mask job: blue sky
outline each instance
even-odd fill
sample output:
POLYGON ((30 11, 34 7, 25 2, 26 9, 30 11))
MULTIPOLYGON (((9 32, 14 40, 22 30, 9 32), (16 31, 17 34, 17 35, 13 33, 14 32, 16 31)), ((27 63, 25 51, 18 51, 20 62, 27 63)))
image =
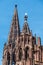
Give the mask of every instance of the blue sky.
POLYGON ((14 13, 14 7, 16 3, 18 6, 18 12, 20 25, 21 31, 22 29, 22 27, 24 23, 24 15, 26 11, 28 15, 28 22, 29 26, 33 33, 33 35, 36 34, 36 35, 41 37, 42 45, 43 43, 43 0, 0 0, 0 65, 2 65, 2 55, 3 51, 4 43, 7 42, 8 38, 9 30, 10 32, 10 27, 12 22, 12 18, 14 13))

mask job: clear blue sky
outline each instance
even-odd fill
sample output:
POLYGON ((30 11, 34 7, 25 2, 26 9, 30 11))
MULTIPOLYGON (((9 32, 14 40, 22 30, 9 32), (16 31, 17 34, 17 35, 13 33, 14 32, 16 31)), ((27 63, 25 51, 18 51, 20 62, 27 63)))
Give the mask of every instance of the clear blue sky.
POLYGON ((43 0, 0 0, 0 65, 2 65, 2 56, 4 43, 7 42, 8 38, 8 36, 10 29, 11 24, 13 15, 14 13, 14 7, 16 3, 18 6, 18 11, 19 17, 20 27, 22 30, 22 27, 24 23, 24 15, 26 11, 28 14, 28 20, 29 26, 33 33, 33 36, 36 32, 36 35, 41 37, 42 43, 43 45, 43 0))

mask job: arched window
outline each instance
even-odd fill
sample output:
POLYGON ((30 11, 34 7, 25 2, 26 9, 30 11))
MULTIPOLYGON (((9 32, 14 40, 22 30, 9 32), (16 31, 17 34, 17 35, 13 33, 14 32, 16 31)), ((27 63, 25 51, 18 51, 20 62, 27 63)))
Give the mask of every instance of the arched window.
POLYGON ((8 65, 10 65, 10 53, 8 51, 7 55, 8 65))
POLYGON ((14 49, 14 52, 12 54, 12 65, 15 65, 16 58, 15 51, 14 49))
POLYGON ((23 38, 21 38, 22 43, 23 42, 23 38))
POLYGON ((15 52, 13 52, 12 57, 12 59, 13 63, 14 63, 16 59, 15 60, 16 57, 15 52))
POLYGON ((24 41, 26 45, 27 42, 27 38, 26 37, 24 41))
POLYGON ((25 49, 25 57, 26 61, 28 57, 29 59, 29 48, 27 46, 25 49))
POLYGON ((30 41, 28 37, 28 45, 30 41))
POLYGON ((12 65, 15 65, 13 61, 12 65))
POLYGON ((20 48, 19 51, 19 58, 21 61, 22 57, 22 48, 20 48))

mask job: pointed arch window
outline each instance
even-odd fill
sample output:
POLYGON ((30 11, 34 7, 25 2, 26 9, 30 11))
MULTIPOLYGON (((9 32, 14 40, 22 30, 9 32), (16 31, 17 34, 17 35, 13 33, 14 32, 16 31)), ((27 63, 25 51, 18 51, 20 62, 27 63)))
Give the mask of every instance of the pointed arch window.
POLYGON ((27 39, 26 37, 24 41, 25 43, 26 45, 27 39))
POLYGON ((15 59, 15 55, 16 57, 15 53, 15 51, 12 56, 13 63, 14 65, 15 59))
POLYGON ((25 59, 27 60, 29 57, 29 48, 27 46, 25 49, 25 59))
POLYGON ((30 41, 28 37, 28 45, 30 41))
POLYGON ((10 65, 10 53, 8 51, 7 55, 8 65, 10 65))
POLYGON ((12 65, 15 65, 13 61, 12 65))
POLYGON ((22 48, 20 48, 19 51, 19 58, 21 61, 22 57, 22 48))

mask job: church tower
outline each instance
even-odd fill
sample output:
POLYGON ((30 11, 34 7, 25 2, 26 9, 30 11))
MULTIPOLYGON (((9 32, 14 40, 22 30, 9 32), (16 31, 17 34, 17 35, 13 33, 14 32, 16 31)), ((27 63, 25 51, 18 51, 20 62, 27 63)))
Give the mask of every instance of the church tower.
POLYGON ((15 38, 16 40, 19 35, 20 35, 20 31, 19 20, 17 8, 17 5, 15 5, 15 11, 13 16, 12 23, 9 36, 8 41, 8 43, 15 41, 15 38))
POLYGON ((15 52, 16 48, 15 48, 17 45, 16 41, 17 41, 20 35, 20 31, 19 20, 17 8, 17 5, 15 5, 15 9, 12 21, 12 23, 9 35, 8 40, 8 44, 5 43, 4 45, 3 56, 3 65, 14 65, 15 63, 16 58, 15 57, 15 52))
POLYGON ((11 26, 9 35, 8 40, 8 42, 4 44, 3 56, 2 65, 43 65, 43 56, 42 58, 43 54, 43 46, 41 46, 41 41, 40 37, 38 37, 38 41, 36 40, 36 36, 34 36, 33 37, 32 32, 29 27, 28 22, 28 17, 26 12, 24 18, 24 23, 22 31, 20 31, 19 20, 18 14, 17 5, 15 5, 15 9, 13 17, 11 26), (37 42, 36 43, 36 41, 37 41, 37 42))

